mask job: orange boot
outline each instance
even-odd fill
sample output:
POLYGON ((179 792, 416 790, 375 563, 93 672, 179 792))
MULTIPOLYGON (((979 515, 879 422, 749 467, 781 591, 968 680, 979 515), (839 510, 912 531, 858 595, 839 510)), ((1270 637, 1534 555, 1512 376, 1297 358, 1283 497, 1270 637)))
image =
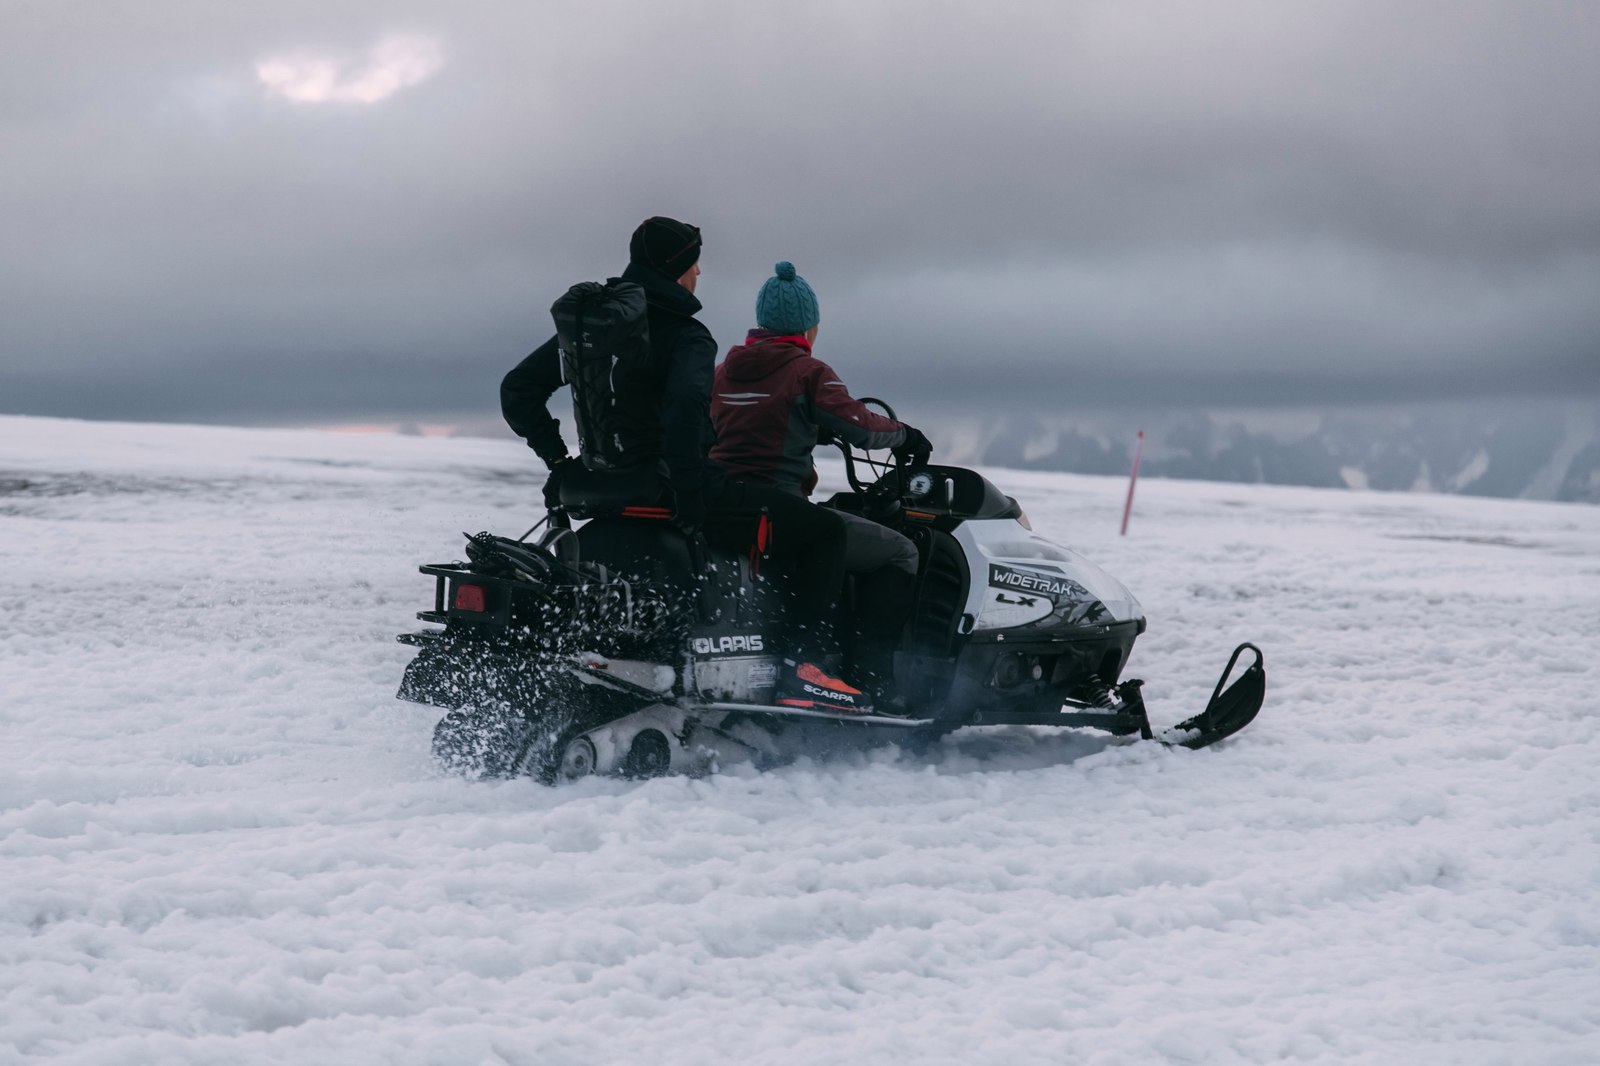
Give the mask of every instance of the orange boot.
POLYGON ((785 659, 778 680, 775 703, 781 706, 864 714, 873 713, 868 696, 859 689, 837 678, 829 676, 821 667, 811 662, 785 659))

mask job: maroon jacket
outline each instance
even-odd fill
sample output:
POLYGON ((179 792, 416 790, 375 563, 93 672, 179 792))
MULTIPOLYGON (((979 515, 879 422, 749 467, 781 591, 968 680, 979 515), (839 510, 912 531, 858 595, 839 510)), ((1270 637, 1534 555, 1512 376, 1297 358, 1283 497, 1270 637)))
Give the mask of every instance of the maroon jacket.
POLYGON ((813 357, 806 338, 753 329, 744 345, 734 347, 716 371, 712 393, 711 416, 717 439, 709 455, 735 480, 770 485, 808 496, 818 480, 811 453, 824 433, 861 448, 891 448, 905 441, 904 424, 870 410, 853 398, 830 366, 813 357))

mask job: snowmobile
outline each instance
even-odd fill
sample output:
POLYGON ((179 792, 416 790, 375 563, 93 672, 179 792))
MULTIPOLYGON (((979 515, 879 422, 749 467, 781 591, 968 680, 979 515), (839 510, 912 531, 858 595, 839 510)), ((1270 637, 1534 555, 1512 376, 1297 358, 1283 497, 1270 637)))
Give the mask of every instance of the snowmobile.
POLYGON ((896 685, 906 704, 896 714, 788 707, 772 703, 780 664, 771 639, 784 599, 783 577, 762 566, 772 524, 764 512, 723 520, 752 523, 740 541, 755 545, 747 554, 725 551, 677 531, 660 499, 657 473, 564 477, 560 507, 517 540, 482 533, 467 537, 466 560, 420 567, 435 583, 433 607, 417 617, 438 627, 398 637, 420 650, 405 671, 398 698, 447 709, 433 732, 433 754, 445 768, 477 776, 532 775, 550 784, 600 773, 642 778, 671 772, 702 773, 739 758, 770 766, 798 755, 892 741, 916 747, 962 727, 1013 724, 1089 728, 1190 748, 1203 748, 1236 733, 1255 719, 1265 696, 1262 652, 1250 642, 1235 647, 1204 711, 1159 734, 1152 729, 1138 679, 1120 679, 1146 620, 1136 598, 1122 583, 1074 551, 1037 535, 1017 502, 970 468, 873 459, 840 444, 849 487, 823 504, 883 522, 912 539, 920 555, 914 610, 893 656, 896 685))

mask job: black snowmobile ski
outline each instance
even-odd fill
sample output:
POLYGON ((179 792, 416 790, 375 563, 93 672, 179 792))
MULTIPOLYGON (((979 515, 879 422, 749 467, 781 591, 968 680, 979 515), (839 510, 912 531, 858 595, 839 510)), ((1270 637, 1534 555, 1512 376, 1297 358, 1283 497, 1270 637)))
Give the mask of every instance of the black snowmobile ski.
POLYGON ((1115 687, 1120 704, 1112 710, 1126 723, 1136 724, 1142 740, 1154 740, 1168 746, 1196 750, 1209 746, 1235 734, 1250 724, 1263 705, 1265 692, 1265 673, 1262 652, 1254 645, 1245 641, 1233 651, 1204 710, 1198 714, 1157 734, 1152 730, 1141 692, 1143 681, 1130 679, 1115 687), (1255 659, 1231 684, 1224 688, 1240 657, 1247 649, 1255 659))

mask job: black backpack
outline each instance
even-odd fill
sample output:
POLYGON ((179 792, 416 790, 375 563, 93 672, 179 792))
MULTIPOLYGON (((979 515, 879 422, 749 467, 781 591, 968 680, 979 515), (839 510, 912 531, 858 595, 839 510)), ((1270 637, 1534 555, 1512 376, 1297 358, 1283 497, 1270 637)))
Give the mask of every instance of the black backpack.
POLYGON ((592 471, 614 471, 637 465, 647 457, 640 441, 630 439, 629 429, 616 415, 618 393, 627 391, 648 374, 651 355, 644 288, 634 283, 614 279, 608 283, 580 282, 554 303, 551 309, 556 328, 564 378, 571 388, 574 413, 583 464, 592 471))

